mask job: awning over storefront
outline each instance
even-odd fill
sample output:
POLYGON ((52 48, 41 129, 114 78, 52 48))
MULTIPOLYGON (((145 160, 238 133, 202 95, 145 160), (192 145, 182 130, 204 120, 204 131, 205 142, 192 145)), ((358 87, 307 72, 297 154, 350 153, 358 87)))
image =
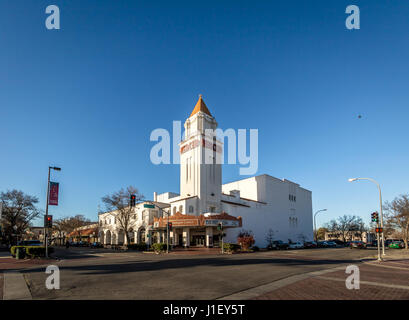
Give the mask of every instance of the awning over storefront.
POLYGON ((223 211, 221 214, 207 215, 201 215, 197 216, 191 215, 185 215, 178 212, 176 214, 169 216, 169 220, 167 217, 163 218, 154 218, 154 224, 153 226, 155 229, 160 228, 166 228, 166 224, 168 221, 172 223, 172 228, 183 227, 216 227, 221 222, 225 228, 242 227, 242 218, 229 215, 223 211))

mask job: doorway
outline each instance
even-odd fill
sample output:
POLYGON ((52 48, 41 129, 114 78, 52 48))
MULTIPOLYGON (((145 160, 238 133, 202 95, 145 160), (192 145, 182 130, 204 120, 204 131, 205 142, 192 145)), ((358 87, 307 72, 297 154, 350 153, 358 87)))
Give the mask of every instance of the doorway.
POLYGON ((192 241, 191 245, 193 246, 197 246, 201 247, 205 246, 206 242, 205 237, 205 235, 192 235, 192 241))

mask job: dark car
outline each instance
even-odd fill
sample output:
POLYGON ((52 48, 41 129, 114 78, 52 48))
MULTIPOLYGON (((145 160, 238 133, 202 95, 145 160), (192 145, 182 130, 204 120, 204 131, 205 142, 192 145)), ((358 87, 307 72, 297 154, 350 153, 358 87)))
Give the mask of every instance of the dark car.
POLYGON ((319 248, 323 248, 327 247, 327 245, 326 241, 318 241, 317 244, 318 249, 319 248))
POLYGON ((20 241, 16 244, 18 245, 23 246, 41 246, 44 244, 39 240, 22 240, 24 241, 20 241))
POLYGON ((335 244, 339 247, 343 247, 345 246, 345 242, 337 239, 333 239, 335 240, 329 240, 332 242, 337 243, 335 244))
POLYGON ((337 246, 337 244, 335 242, 331 241, 325 241, 326 243, 326 247, 331 248, 336 248, 337 246))
POLYGON ((271 249, 276 250, 283 250, 288 249, 288 247, 289 245, 280 240, 274 240, 276 241, 272 241, 271 246, 270 244, 271 248, 271 249))
POLYGON ((314 241, 309 241, 304 243, 304 248, 317 248, 317 243, 314 241))
POLYGON ((93 248, 103 248, 103 244, 102 244, 99 242, 94 242, 90 244, 90 247, 93 248))
POLYGON ((350 245, 351 250, 352 248, 365 249, 367 248, 367 246, 364 242, 360 241, 352 241, 351 240, 350 245))

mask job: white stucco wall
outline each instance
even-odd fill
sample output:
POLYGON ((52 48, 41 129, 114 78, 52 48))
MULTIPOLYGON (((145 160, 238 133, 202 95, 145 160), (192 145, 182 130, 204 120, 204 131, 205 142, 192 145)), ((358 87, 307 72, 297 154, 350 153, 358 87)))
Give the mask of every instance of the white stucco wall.
MULTIPOLYGON (((313 240, 312 203, 311 192, 288 180, 282 180, 266 175, 262 175, 226 184, 222 186, 223 192, 229 194, 231 190, 239 190, 242 198, 252 198, 260 202, 243 200, 249 207, 241 206, 223 202, 223 210, 232 215, 243 217, 243 229, 250 230, 254 233, 257 246, 264 247, 267 245, 265 238, 270 227, 274 232, 274 239, 286 241, 290 239, 293 241, 299 241, 303 238, 306 240, 313 240), (296 196, 295 201, 289 200, 289 194, 296 196), (290 218, 294 219, 290 222, 290 218)), ((226 241, 235 242, 239 231, 238 229, 231 229, 226 232, 227 236, 226 241)), ((233 202, 232 197, 225 197, 223 198, 233 202)))

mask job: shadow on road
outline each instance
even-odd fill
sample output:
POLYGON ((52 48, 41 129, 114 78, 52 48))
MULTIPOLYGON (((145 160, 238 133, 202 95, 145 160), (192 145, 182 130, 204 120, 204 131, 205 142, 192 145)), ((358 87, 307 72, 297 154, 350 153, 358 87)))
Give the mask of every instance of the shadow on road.
MULTIPOLYGON (((60 270, 66 270, 77 271, 81 274, 85 274, 89 275, 96 274, 112 274, 130 272, 159 271, 166 269, 173 269, 195 267, 199 266, 220 267, 251 265, 271 265, 273 268, 275 265, 284 266, 303 266, 326 265, 333 265, 349 263, 356 263, 356 260, 331 260, 325 259, 321 260, 291 259, 280 258, 272 259, 268 259, 264 258, 260 259, 255 258, 251 259, 232 259, 220 257, 215 258, 183 259, 175 259, 152 261, 145 260, 134 262, 120 262, 105 264, 104 263, 88 265, 64 266, 60 266, 60 270)), ((26 273, 43 272, 43 268, 34 268, 26 271, 26 273)))

